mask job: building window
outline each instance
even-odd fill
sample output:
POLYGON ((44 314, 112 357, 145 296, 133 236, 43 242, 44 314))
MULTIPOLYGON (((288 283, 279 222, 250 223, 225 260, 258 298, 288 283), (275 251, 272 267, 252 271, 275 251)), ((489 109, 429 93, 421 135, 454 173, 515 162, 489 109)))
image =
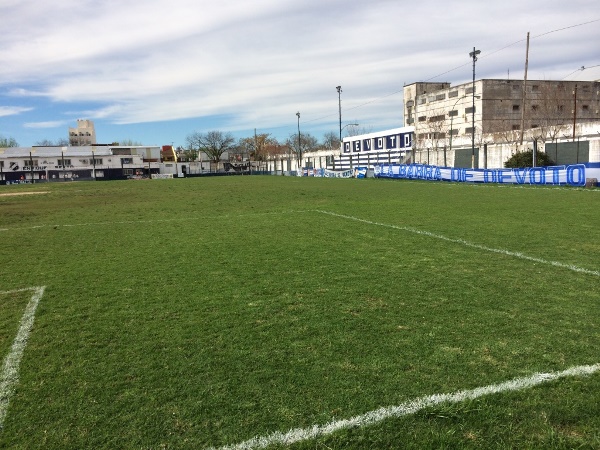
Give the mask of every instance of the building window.
POLYGON ((450 116, 448 117, 454 117, 458 116, 458 110, 451 110, 453 111, 449 111, 448 115, 450 116))
POLYGON ((589 111, 589 105, 582 105, 583 112, 584 111, 589 111))
POLYGON ((520 130, 520 125, 514 124, 512 126, 512 130, 517 131, 515 130, 520 130))
POLYGON ((452 135, 458 135, 459 133, 459 129, 452 129, 450 133, 452 135))
POLYGON ((406 102, 406 106, 409 107, 409 108, 414 106, 414 102, 413 100, 409 100, 406 102))
POLYGON ((530 127, 532 127, 532 129, 538 128, 539 126, 540 125, 534 124, 530 127))
POLYGON ((475 111, 477 110, 473 107, 469 107, 465 109, 465 114, 473 114, 474 110, 475 111))
POLYGON ((538 111, 539 108, 538 105, 532 105, 532 111, 538 111))
POLYGON ((123 169, 123 175, 133 175, 133 169, 123 169))
POLYGON ((474 87, 470 87, 465 90, 465 95, 476 93, 476 88, 474 87))
POLYGON ((448 93, 448 98, 453 98, 458 97, 458 91, 453 91, 448 93))
POLYGON ((414 118, 410 117, 407 120, 407 124, 411 124, 414 123, 414 118))
POLYGON ((473 132, 473 127, 469 127, 465 129, 465 134, 472 134, 473 132))
POLYGON ((38 166, 38 160, 25 160, 23 165, 29 167, 34 166, 38 166))
POLYGON ((425 97, 418 99, 418 104, 421 105, 426 104, 427 100, 425 97))
POLYGON ((94 159, 90 159, 90 164, 95 165, 102 165, 103 163, 103 162, 102 158, 92 158, 94 159))
POLYGON ((425 122, 427 120, 426 116, 420 116, 418 119, 419 122, 425 122))
POLYGON ((520 89, 520 86, 516 84, 515 83, 512 87, 513 90, 516 91, 520 89))
POLYGON ((59 159, 58 161, 58 165, 63 166, 72 166, 71 159, 59 159))
POLYGON ((429 118, 429 122, 445 121, 445 115, 438 115, 436 116, 432 116, 429 118))
POLYGON ((443 100, 447 97, 446 96, 445 94, 439 94, 437 95, 436 96, 436 100, 443 100))
POLYGON ((517 105, 513 104, 512 108, 513 112, 519 111, 520 109, 520 105, 517 105))
POLYGON ((539 90, 539 85, 532 85, 531 88, 532 92, 538 92, 539 90))

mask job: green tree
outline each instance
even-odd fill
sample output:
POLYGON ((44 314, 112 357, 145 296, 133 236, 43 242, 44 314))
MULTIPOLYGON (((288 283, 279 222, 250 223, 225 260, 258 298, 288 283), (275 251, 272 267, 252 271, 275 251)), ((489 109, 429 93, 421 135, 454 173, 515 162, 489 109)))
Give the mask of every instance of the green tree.
POLYGON ((14 138, 5 138, 2 136, 0 136, 0 148, 16 147, 20 146, 14 138))
MULTIPOLYGON (((505 168, 516 168, 533 167, 533 150, 530 150, 522 152, 517 152, 510 158, 504 164, 505 168)), ((550 166, 555 165, 555 162, 551 160, 549 156, 545 153, 538 150, 536 153, 536 166, 550 166)))

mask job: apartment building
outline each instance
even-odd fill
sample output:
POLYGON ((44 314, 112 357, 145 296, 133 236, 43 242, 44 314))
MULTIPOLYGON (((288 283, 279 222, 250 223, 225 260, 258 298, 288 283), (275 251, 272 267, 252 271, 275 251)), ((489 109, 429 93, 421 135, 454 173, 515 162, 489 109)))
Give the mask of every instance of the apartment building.
POLYGON ((537 137, 543 141, 553 141, 573 133, 578 123, 600 122, 600 81, 594 81, 504 80, 498 79, 484 79, 451 87, 450 83, 417 82, 404 87, 404 126, 415 126, 416 146, 422 148, 452 146, 452 138, 474 136, 477 142, 481 141, 483 135, 492 135, 495 142, 505 142, 518 141, 524 130, 534 129, 537 137))
POLYGON ((76 128, 69 127, 69 146, 88 146, 97 144, 96 139, 96 135, 93 121, 89 120, 78 119, 76 128))

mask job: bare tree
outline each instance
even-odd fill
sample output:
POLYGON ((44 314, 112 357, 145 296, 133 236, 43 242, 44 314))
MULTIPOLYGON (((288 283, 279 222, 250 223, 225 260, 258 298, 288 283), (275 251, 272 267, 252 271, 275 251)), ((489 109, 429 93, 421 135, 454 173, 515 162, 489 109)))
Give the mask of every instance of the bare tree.
POLYGON ((260 133, 262 134, 257 134, 251 137, 243 138, 239 139, 238 146, 239 151, 248 155, 252 159, 256 161, 265 161, 273 146, 277 146, 278 144, 277 140, 268 133, 260 133))
POLYGON ((328 149, 330 149, 339 148, 340 146, 339 134, 338 134, 334 132, 328 132, 324 134, 323 141, 323 146, 328 149))
POLYGON ((543 142, 547 140, 555 141, 559 135, 570 128, 572 115, 568 114, 573 110, 564 106, 567 100, 567 93, 564 85, 553 87, 546 85, 541 85, 537 100, 531 104, 531 126, 535 129, 534 136, 543 142))
POLYGON ((197 150, 206 154, 211 163, 218 167, 218 164, 221 160, 223 154, 234 149, 235 143, 234 137, 229 133, 224 133, 220 131, 211 131, 204 133, 194 132, 186 137, 186 142, 190 149, 197 150))
POLYGON ((36 142, 36 146, 52 147, 55 146, 61 147, 70 145, 68 140, 63 138, 60 138, 55 141, 50 140, 46 139, 36 142))
POLYGON ((318 140, 314 137, 308 133, 301 133, 300 136, 297 134, 290 134, 286 142, 286 144, 296 156, 300 163, 304 152, 315 150, 318 148, 318 140))

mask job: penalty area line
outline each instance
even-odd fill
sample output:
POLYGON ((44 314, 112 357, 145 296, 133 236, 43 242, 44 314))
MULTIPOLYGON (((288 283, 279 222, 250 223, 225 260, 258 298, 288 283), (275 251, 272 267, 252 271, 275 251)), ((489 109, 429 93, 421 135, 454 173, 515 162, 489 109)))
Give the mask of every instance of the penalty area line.
POLYGON ((0 431, 3 429, 4 421, 7 415, 10 400, 15 391, 19 376, 19 368, 20 364, 34 320, 37 307, 44 293, 45 286, 40 287, 34 287, 10 291, 6 291, 0 292, 0 295, 30 291, 34 291, 25 309, 25 311, 21 319, 19 328, 10 350, 4 361, 0 375, 0 431))
POLYGON ((355 217, 322 210, 315 210, 315 212, 332 216, 360 222, 372 225, 395 229, 433 238, 457 244, 476 249, 518 258, 529 261, 561 268, 576 272, 600 277, 600 271, 596 271, 569 264, 526 255, 520 252, 516 252, 503 249, 499 249, 477 244, 461 239, 452 238, 442 235, 409 227, 399 226, 381 223, 355 217))
POLYGON ((398 418, 416 413, 424 409, 442 404, 453 404, 494 394, 524 390, 541 384, 568 377, 589 376, 600 370, 600 363, 593 365, 585 365, 573 367, 563 371, 546 373, 537 373, 530 376, 517 378, 504 382, 447 394, 436 394, 419 398, 396 406, 384 407, 350 418, 330 422, 324 425, 315 425, 309 428, 302 428, 292 429, 287 432, 277 432, 264 436, 255 437, 251 439, 237 444, 214 448, 208 450, 249 450, 264 449, 271 445, 287 445, 333 434, 335 432, 345 429, 370 426, 390 418, 398 418))

